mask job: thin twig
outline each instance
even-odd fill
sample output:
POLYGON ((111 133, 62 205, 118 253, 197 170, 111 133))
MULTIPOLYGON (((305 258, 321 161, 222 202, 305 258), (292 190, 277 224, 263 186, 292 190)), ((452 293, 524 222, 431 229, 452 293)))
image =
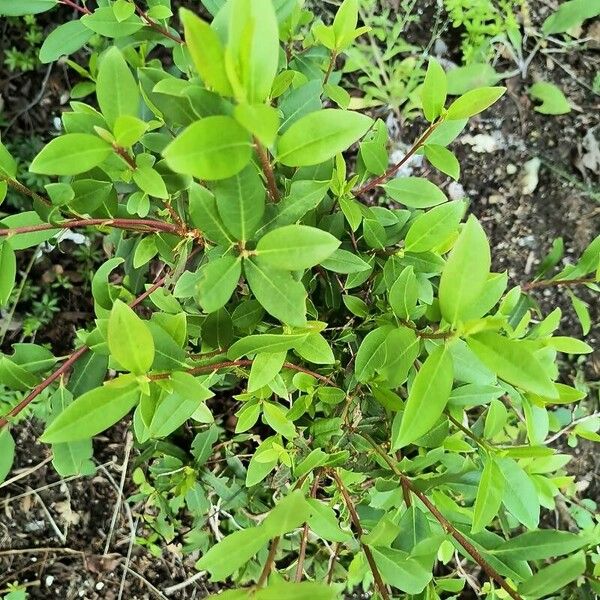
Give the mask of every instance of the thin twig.
POLYGON ((258 588, 264 587, 271 572, 274 564, 275 560, 276 553, 279 545, 280 539, 279 535, 271 540, 269 551, 265 564, 257 583, 258 588))
MULTIPOLYGON (((302 534, 298 560, 295 577, 296 582, 300 582, 302 580, 303 568, 308 540, 309 528, 308 522, 305 522, 302 534)), ((316 475, 311 488, 311 498, 315 498, 316 496, 319 484, 319 476, 316 475)))
POLYGON ((42 499, 40 495, 34 490, 30 489, 29 491, 38 501, 52 528, 56 534, 59 540, 63 545, 66 544, 66 537, 65 533, 61 531, 42 499))
POLYGON ((429 499, 425 494, 415 487, 411 480, 403 473, 388 455, 373 439, 370 435, 363 433, 362 435, 372 446, 377 453, 383 458, 394 473, 426 507, 441 525, 445 531, 451 535, 483 570, 492 579, 497 583, 515 600, 524 600, 488 562, 483 557, 473 544, 462 535, 456 528, 437 508, 429 499))
POLYGON ((262 170, 265 176, 270 197, 273 202, 278 202, 280 197, 275 178, 273 169, 266 149, 257 138, 254 138, 255 147, 260 161, 262 170))
POLYGON ((140 6, 135 5, 135 9, 139 16, 144 21, 146 25, 155 31, 166 37, 170 39, 176 43, 182 45, 185 43, 183 39, 173 34, 168 30, 157 23, 150 18, 146 12, 139 7, 140 6))
POLYGON ((191 585, 197 581, 202 579, 206 577, 206 571, 200 571, 184 581, 177 584, 164 589, 164 593, 167 595, 171 595, 191 585))
POLYGON ((535 281, 523 284, 521 286, 522 291, 527 291, 538 288, 544 288, 558 286, 572 287, 575 286, 596 283, 596 278, 574 278, 576 279, 558 280, 543 280, 535 281))
POLYGON ((22 479, 27 477, 47 464, 52 461, 53 456, 48 457, 38 464, 16 475, 10 479, 4 481, 0 484, 0 488, 8 486, 22 479))
POLYGON ((417 140, 400 161, 389 168, 380 176, 374 178, 361 187, 354 191, 354 195, 358 196, 362 195, 392 178, 403 165, 423 146, 426 141, 439 125, 443 121, 439 120, 430 125, 425 131, 417 140))
POLYGON ((333 72, 336 62, 338 55, 336 50, 332 51, 332 52, 329 64, 323 80, 323 85, 327 84, 330 77, 333 72))
POLYGON ((360 543, 372 573, 377 589, 383 600, 391 600, 387 588, 382 578, 370 548, 369 546, 363 543, 362 538, 364 534, 359 517, 352 500, 346 488, 336 471, 331 471, 331 475, 335 482, 344 500, 349 512, 360 543))

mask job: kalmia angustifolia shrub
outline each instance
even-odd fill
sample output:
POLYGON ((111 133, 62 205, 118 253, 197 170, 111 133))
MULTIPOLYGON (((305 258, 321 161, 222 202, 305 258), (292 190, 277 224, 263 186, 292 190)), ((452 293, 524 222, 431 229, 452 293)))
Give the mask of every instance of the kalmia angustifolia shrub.
MULTIPOLYGON (((79 17, 55 28, 40 52, 47 63, 93 42, 94 52, 69 110, 62 115, 64 130, 34 158, 31 172, 56 177, 42 197, 22 185, 11 155, 0 145, 1 193, 9 186, 32 197, 33 210, 0 220, 0 302, 7 304, 16 279, 16 252, 58 237, 64 229, 96 228, 107 235, 114 253, 92 277, 95 318, 77 333, 76 350, 68 357, 57 357, 39 344, 18 344, 0 359, 0 383, 22 397, 0 421, 1 477, 8 471, 14 450, 9 427, 33 407, 47 420, 41 440, 50 445, 56 470, 63 476, 94 472, 91 438, 127 417, 143 462, 133 476, 149 506, 145 521, 160 539, 183 510, 195 519, 184 550, 200 553, 197 568, 215 581, 237 583, 222 599, 334 599, 360 586, 382 599, 458 595, 465 584, 464 571, 479 569, 483 596, 519 599, 558 594, 570 583, 598 591, 598 529, 575 532, 540 529, 540 508, 552 509, 575 494, 574 480, 562 469, 569 458, 547 445, 557 428, 554 406, 579 402, 585 394, 558 381, 557 353, 590 353, 591 347, 577 339, 553 335, 562 317, 558 308, 542 319, 533 294, 538 287, 561 286, 570 294, 577 283, 597 291, 600 237, 589 246, 579 261, 544 280, 559 260, 551 255, 536 280, 509 289, 507 274, 491 272, 490 246, 483 228, 461 200, 449 201, 443 190, 425 178, 398 176, 399 169, 417 152, 448 177, 459 177, 459 163, 448 147, 471 117, 489 108, 505 91, 500 87, 479 88, 447 102, 445 71, 432 59, 420 95, 428 126, 400 162, 389 166, 386 124, 351 110, 349 94, 339 85, 338 60, 365 28, 357 28, 358 0, 344 0, 331 26, 315 19, 300 0, 202 0, 214 18, 210 24, 188 10, 180 11, 181 32, 171 28, 169 0, 152 1, 146 10, 126 0, 82 4, 61 0, 79 17), (151 263, 165 265, 158 278, 148 279, 151 263), (220 510, 227 511, 214 527, 207 523, 220 510)), ((0 15, 36 13, 56 8, 56 0, 0 0, 0 15)), ((598 440, 598 435, 583 424, 571 427, 571 434, 598 440)), ((583 301, 573 297, 580 316, 587 314, 583 301)))

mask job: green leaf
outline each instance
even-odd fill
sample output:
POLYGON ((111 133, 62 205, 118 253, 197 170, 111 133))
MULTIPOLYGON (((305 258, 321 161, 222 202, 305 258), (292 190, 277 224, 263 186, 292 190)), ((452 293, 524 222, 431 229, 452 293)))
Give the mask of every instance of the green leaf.
POLYGON ((292 124, 279 139, 277 146, 277 160, 287 166, 307 166, 319 164, 341 152, 345 151, 368 131, 372 124, 372 118, 354 112, 335 109, 326 109, 310 113, 292 124))
POLYGON ((260 526, 237 531, 227 536, 207 551, 196 564, 197 570, 208 570, 211 574, 211 581, 223 581, 249 560, 266 545, 270 538, 268 532, 260 526))
POLYGON ((0 431, 0 483, 4 481, 10 472, 14 461, 15 453, 15 443, 8 429, 6 428, 0 431))
POLYGON ((333 364, 335 361, 335 357, 329 344, 325 338, 319 333, 312 333, 307 336, 306 339, 295 347, 296 352, 303 358, 308 361, 317 364, 333 364))
POLYGON ((227 255, 212 261, 201 267, 198 272, 199 278, 197 283, 198 301, 205 312, 210 313, 214 312, 226 305, 238 284, 241 274, 241 259, 238 257, 227 255))
POLYGON ((505 481, 501 471, 496 461, 491 457, 486 458, 477 491, 473 515, 472 533, 476 533, 482 530, 497 516, 502 500, 505 485, 505 481))
MULTIPOLYGON (((235 72, 242 88, 237 92, 238 100, 244 100, 250 103, 262 103, 268 98, 276 75, 279 62, 279 36, 277 18, 272 1, 257 2, 253 0, 232 0, 230 4, 227 52, 230 56, 231 69, 235 72)), ((226 65, 230 74, 230 64, 226 65)))
POLYGON ((419 292, 418 283, 413 268, 410 266, 405 268, 389 290, 389 302, 395 315, 401 319, 410 319, 410 315, 416 307, 419 292))
POLYGON ((57 0, 27 0, 27 2, 23 2, 23 0, 0 0, 0 16, 7 16, 11 17, 16 16, 31 15, 47 11, 54 7, 58 4, 57 0))
POLYGON ((433 122, 440 116, 444 108, 447 94, 447 82, 446 73, 437 60, 430 58, 424 81, 421 90, 421 101, 425 117, 428 121, 433 122))
POLYGON ((575 338, 564 336, 556 336, 546 339, 546 345, 566 354, 588 354, 594 351, 592 347, 583 341, 575 338))
POLYGON ((49 175, 75 175, 89 170, 103 162, 112 152, 112 146, 105 141, 94 135, 80 133, 64 134, 53 140, 43 148, 30 165, 29 170, 33 173, 49 175))
POLYGON ((549 529, 528 531, 504 542, 497 548, 489 551, 502 560, 506 558, 522 560, 542 560, 568 554, 588 545, 595 544, 594 536, 590 534, 576 534, 568 532, 549 529))
POLYGON ((418 594, 422 592, 432 578, 431 570, 424 567, 416 558, 412 558, 404 551, 381 547, 371 547, 371 551, 376 564, 385 583, 386 583, 409 594, 418 594))
POLYGON ((260 239, 255 251, 263 263, 277 269, 289 270, 287 271, 306 269, 316 265, 331 256, 341 243, 329 233, 320 229, 303 225, 289 225, 272 230, 260 239))
POLYGON ((290 440, 296 437, 296 430, 292 421, 287 418, 286 411, 282 409, 279 405, 268 402, 263 404, 263 415, 265 423, 271 427, 274 431, 290 440))
POLYGON ((274 269, 255 260, 244 260, 244 272, 252 293, 267 312, 284 323, 296 327, 304 327, 306 323, 306 300, 307 294, 303 285, 286 272, 274 269))
MULTIPOLYGON (((298 583, 294 583, 281 581, 270 582, 267 587, 256 591, 254 595, 254 600, 339 600, 339 593, 333 586, 323 583, 306 581, 298 583)), ((218 600, 222 597, 219 595, 212 600, 218 600)), ((234 599, 229 599, 223 598, 223 600, 236 600, 234 599)))
POLYGON ((358 0, 344 0, 336 13, 332 27, 332 31, 334 36, 336 50, 342 50, 354 40, 358 19, 358 0))
POLYGON ((264 104, 238 104, 234 110, 234 116, 237 121, 257 138, 260 143, 270 147, 274 142, 276 138, 280 123, 279 111, 274 107, 264 104))
POLYGON ((212 27, 189 10, 181 7, 179 15, 184 27, 186 44, 192 58, 196 70, 204 82, 207 88, 211 89, 224 96, 230 96, 234 94, 226 73, 225 60, 225 49, 217 33, 212 27))
POLYGON ((254 164, 250 164, 234 176, 215 183, 212 187, 216 200, 218 211, 224 225, 234 238, 241 241, 247 241, 253 239, 257 229, 262 221, 265 208, 265 201, 266 195, 264 186, 254 164))
POLYGON ((189 205, 190 217, 193 225, 199 229, 207 239, 213 242, 226 247, 234 245, 235 240, 226 229, 219 214, 215 197, 208 189, 196 183, 192 183, 189 192, 189 205))
POLYGON ((250 356, 261 352, 276 353, 291 350, 306 340, 307 334, 303 333, 301 334, 263 334, 251 335, 243 338, 234 343, 228 350, 227 355, 230 360, 236 360, 243 356, 250 356))
POLYGON ((39 51, 39 58, 41 63, 49 63, 58 60, 61 56, 70 55, 78 50, 89 41, 93 34, 91 30, 84 26, 80 19, 78 19, 62 24, 55 28, 45 39, 39 51))
POLYGON ((537 491, 535 486, 531 479, 515 460, 507 458, 497 460, 505 480, 505 486, 502 501, 507 510, 520 522, 529 529, 534 529, 538 526, 540 514, 540 506, 537 491))
POLYGON ((169 194, 164 181, 160 174, 154 169, 148 166, 139 166, 132 172, 133 180, 143 192, 151 196, 165 200, 169 198, 169 194))
POLYGON ((539 81, 532 85, 528 90, 529 94, 532 98, 541 102, 541 104, 534 107, 536 111, 543 114, 558 115, 569 113, 571 111, 571 107, 567 99, 559 87, 550 82, 539 81))
POLYGON ((447 120, 455 120, 469 118, 485 110, 497 101, 506 91, 505 87, 497 86, 499 87, 482 87, 467 92, 455 100, 448 109, 446 116, 447 120))
POLYGON ((502 379, 524 390, 541 396, 545 398, 554 399, 558 398, 558 394, 552 381, 530 348, 526 341, 508 339, 493 332, 482 332, 468 338, 467 342, 470 348, 485 365, 502 379))
POLYGON ((91 14, 86 14, 81 17, 81 21, 86 27, 102 36, 110 38, 119 38, 129 36, 143 28, 144 24, 138 15, 131 15, 127 20, 119 21, 116 17, 112 8, 107 6, 98 8, 91 14))
POLYGON ((310 516, 311 512, 311 507, 305 498, 302 490, 295 490, 278 502, 262 522, 262 527, 271 538, 278 537, 290 532, 304 524, 310 516))
POLYGON ((15 284, 16 272, 16 256, 14 251, 7 242, 3 243, 0 243, 0 307, 5 306, 8 302, 15 284))
POLYGON ((410 208, 426 208, 435 206, 446 202, 448 199, 444 192, 436 185, 424 178, 411 176, 407 177, 396 178, 387 183, 382 186, 385 190, 393 199, 410 208))
POLYGON ((467 317, 472 306, 476 305, 488 279, 491 263, 490 249, 486 234, 478 221, 474 216, 470 216, 461 233, 448 259, 440 280, 439 293, 440 309, 445 320, 454 325, 467 317))
POLYGON ((545 596, 549 595, 563 588, 580 577, 586 570, 586 554, 582 551, 551 565, 544 567, 523 583, 518 588, 519 593, 533 600, 545 596))
POLYGON ((311 508, 311 513, 308 518, 308 523, 311 530, 318 536, 326 540, 334 542, 346 542, 352 537, 350 533, 341 529, 339 523, 338 519, 334 511, 330 506, 323 502, 313 498, 309 498, 308 502, 311 508))
MULTIPOLYGON (((422 436, 430 430, 442 414, 451 392, 453 380, 453 367, 450 355, 445 346, 440 346, 429 355, 418 372, 411 387, 401 418, 400 427, 396 436, 392 443, 392 448, 396 450, 402 448, 422 436)), ((399 419, 401 413, 397 413, 399 419)))
POLYGON ((472 63, 468 65, 454 68, 447 72, 448 93, 452 95, 461 95, 468 91, 484 86, 490 86, 495 84, 501 79, 501 75, 495 71, 493 67, 487 63, 472 63))
POLYGON ((138 116, 141 97, 137 83, 130 69, 121 52, 116 46, 112 46, 101 58, 96 84, 96 93, 100 109, 108 124, 112 127, 118 117, 123 115, 138 116))
POLYGON ((453 153, 443 146, 434 144, 426 144, 424 147, 424 152, 426 157, 431 164, 440 171, 458 181, 460 174, 460 163, 453 153))
POLYGON ((202 119, 189 126, 172 142, 164 149, 163 154, 170 168, 178 173, 191 175, 200 179, 211 180, 225 179, 238 173, 249 163, 251 156, 251 142, 249 133, 230 116, 211 116, 202 119))
POLYGON ((155 349, 152 336, 146 324, 136 314, 132 309, 120 300, 116 300, 112 308, 108 323, 108 344, 111 355, 123 368, 140 376, 148 372, 154 360, 155 349))
POLYGON ((591 318, 588 306, 586 303, 569 291, 568 294, 572 304, 574 310, 576 314, 582 329, 582 333, 585 337, 590 331, 591 327, 591 318))
POLYGON ((326 269, 334 272, 343 274, 356 273, 370 270, 371 266, 359 256, 349 251, 338 248, 329 257, 324 260, 320 261, 321 266, 326 269))
POLYGON ((281 370, 285 361, 287 351, 283 351, 271 353, 269 352, 260 352, 253 361, 248 382, 248 392, 253 392, 270 383, 281 370))
POLYGON ((437 206, 426 212, 418 216, 411 224, 405 238, 405 247, 407 251, 414 252, 426 252, 445 242, 453 232, 457 231, 465 209, 465 203, 459 200, 450 202, 437 206))
POLYGON ((372 379, 376 370, 382 367, 385 361, 387 354, 387 350, 385 342, 392 329, 391 327, 379 327, 368 333, 362 341, 357 353, 355 363, 355 377, 360 382, 366 382, 372 379))
POLYGON ((139 400, 140 392, 136 385, 126 385, 119 378, 102 387, 96 388, 82 395, 72 403, 49 425, 40 439, 45 443, 55 443, 70 442, 90 438, 113 425, 126 415, 139 400))
POLYGON ((542 26, 542 30, 545 35, 567 32, 571 29, 580 25, 586 20, 600 15, 600 4, 595 0, 569 0, 571 1, 562 2, 556 11, 546 18, 542 26))

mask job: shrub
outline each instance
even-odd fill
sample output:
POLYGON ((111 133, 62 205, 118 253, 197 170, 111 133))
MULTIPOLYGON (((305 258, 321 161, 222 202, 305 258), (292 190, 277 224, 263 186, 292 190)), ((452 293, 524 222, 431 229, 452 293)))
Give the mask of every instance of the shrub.
MULTIPOLYGON (((131 426, 143 461, 133 477, 149 508, 145 522, 155 531, 142 542, 160 553, 160 538, 171 538, 183 510, 194 516, 185 549, 202 552, 197 567, 219 582, 233 580, 239 588, 223 593, 222 598, 335 598, 359 585, 382 598, 458 594, 465 584, 463 558, 477 565, 486 581, 482 595, 536 598, 557 592, 574 581, 585 590, 598 589, 597 528, 575 533, 540 527, 540 510, 575 495, 575 481, 563 471, 568 457, 549 446, 560 426, 553 407, 581 401, 585 394, 558 381, 557 353, 590 353, 583 340, 553 335, 560 323, 560 309, 541 319, 533 294, 538 287, 585 285, 597 291, 600 238, 592 242, 579 261, 545 280, 543 272, 556 266, 551 256, 535 281, 507 289, 508 275, 492 272, 490 246, 482 225, 437 185, 421 177, 395 177, 401 166, 418 151, 442 172, 456 179, 460 165, 447 147, 471 117, 491 107, 505 89, 480 87, 447 104, 445 72, 431 60, 419 97, 429 125, 401 161, 389 167, 385 124, 344 108, 349 99, 341 87, 328 83, 340 56, 364 30, 357 26, 357 0, 345 0, 330 26, 318 21, 295 0, 203 2, 215 17, 210 25, 188 10, 181 10, 182 33, 170 28, 168 3, 153 3, 148 13, 124 0, 92 10, 63 0, 83 17, 60 26, 46 39, 45 58, 75 51, 95 34, 106 39, 106 49, 91 61, 97 105, 74 102, 63 116, 64 131, 34 158, 30 171, 59 178, 40 196, 21 186, 10 154, 1 146, 0 167, 6 184, 33 197, 34 209, 1 220, 0 299, 6 303, 16 278, 16 252, 56 237, 65 229, 93 227, 108 234, 114 253, 92 276, 95 319, 77 333, 76 351, 65 359, 36 344, 18 344, 0 359, 0 381, 23 396, 2 420, 0 476, 10 468, 13 446, 7 427, 34 402, 47 424, 41 440, 50 445, 59 474, 93 473, 91 438, 131 414, 131 426), (152 281, 150 265, 165 265, 152 281), (228 514, 215 528, 214 511, 228 514), (386 207, 371 202, 381 191, 386 207), (322 106, 324 88, 332 102, 322 106)), ((567 424, 569 432, 597 440, 592 423, 567 424)), ((0 2, 5 15, 25 12, 20 0, 0 2)), ((31 0, 29 12, 53 8, 54 0, 31 0)))

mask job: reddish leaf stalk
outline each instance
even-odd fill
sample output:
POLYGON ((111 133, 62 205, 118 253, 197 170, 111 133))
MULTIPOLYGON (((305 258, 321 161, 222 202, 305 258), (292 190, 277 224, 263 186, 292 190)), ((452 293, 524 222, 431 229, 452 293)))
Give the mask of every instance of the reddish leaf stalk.
POLYGON ((521 286, 521 290, 526 292, 538 288, 557 287, 561 286, 568 287, 596 283, 596 278, 575 278, 577 279, 563 280, 542 280, 526 283, 521 286))
POLYGON ((151 19, 146 12, 139 7, 140 6, 135 5, 135 10, 146 25, 158 33, 170 39, 176 43, 181 45, 185 43, 183 39, 173 34, 167 29, 163 27, 151 19))

